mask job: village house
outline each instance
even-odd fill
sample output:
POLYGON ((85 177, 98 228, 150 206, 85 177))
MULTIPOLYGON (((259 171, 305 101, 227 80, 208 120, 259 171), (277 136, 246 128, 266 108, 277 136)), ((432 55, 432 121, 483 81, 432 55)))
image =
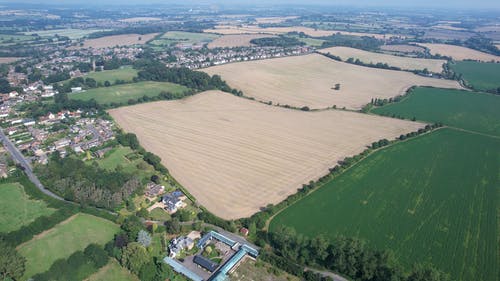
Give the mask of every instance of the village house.
POLYGON ((187 250, 191 250, 194 246, 194 240, 188 237, 184 236, 180 236, 180 237, 172 239, 169 244, 169 256, 173 258, 177 256, 183 251, 187 249, 187 250))
POLYGON ((54 142, 54 145, 56 150, 59 150, 66 147, 70 145, 71 141, 69 139, 65 138, 59 140, 54 142))
POLYGON ((150 198, 153 198, 163 193, 165 189, 165 187, 157 184, 153 182, 149 182, 146 187, 145 195, 150 198))
POLYGON ((187 205, 183 201, 187 199, 187 198, 181 191, 177 190, 173 192, 168 194, 167 194, 162 197, 162 202, 165 206, 165 210, 166 210, 171 214, 175 213, 179 209, 183 208, 187 205))

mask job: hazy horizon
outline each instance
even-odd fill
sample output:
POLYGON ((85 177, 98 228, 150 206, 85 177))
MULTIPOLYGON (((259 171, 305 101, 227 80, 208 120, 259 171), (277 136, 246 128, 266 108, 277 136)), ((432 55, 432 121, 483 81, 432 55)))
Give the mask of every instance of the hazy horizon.
POLYGON ((460 0, 453 1, 451 0, 443 0, 439 1, 431 0, 409 1, 393 0, 359 0, 355 1, 341 0, 313 0, 309 1, 299 0, 293 0, 289 1, 283 0, 256 0, 252 1, 248 0, 204 0, 200 1, 190 0, 180 2, 169 0, 164 1, 156 0, 130 0, 126 1, 120 0, 50 0, 43 1, 27 0, 16 1, 7 0, 0 0, 0 4, 11 4, 62 5, 66 6, 70 5, 89 6, 116 5, 144 5, 157 4, 162 5, 175 4, 179 5, 208 4, 215 4, 231 6, 237 6, 244 5, 248 6, 255 5, 264 5, 268 6, 273 5, 317 5, 365 7, 404 7, 433 8, 446 7, 454 9, 500 9, 500 1, 496 0, 480 0, 476 1, 460 0))

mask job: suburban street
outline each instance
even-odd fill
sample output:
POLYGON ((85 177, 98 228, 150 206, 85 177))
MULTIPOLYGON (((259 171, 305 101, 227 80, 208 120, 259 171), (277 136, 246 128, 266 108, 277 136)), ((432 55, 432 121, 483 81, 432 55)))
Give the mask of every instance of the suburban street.
POLYGON ((0 130, 0 137, 1 141, 5 148, 10 154, 15 163, 19 164, 24 170, 24 171, 30 180, 37 188, 47 195, 59 200, 66 201, 61 197, 57 195, 46 189, 34 173, 30 164, 22 154, 12 142, 8 138, 5 134, 1 128, 0 130))

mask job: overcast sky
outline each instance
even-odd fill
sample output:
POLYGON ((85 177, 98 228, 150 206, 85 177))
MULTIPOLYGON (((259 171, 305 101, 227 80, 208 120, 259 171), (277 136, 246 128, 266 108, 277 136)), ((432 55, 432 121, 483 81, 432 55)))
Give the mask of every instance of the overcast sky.
POLYGON ((227 5, 236 4, 245 4, 249 5, 254 4, 311 4, 336 5, 350 5, 372 7, 380 6, 407 7, 415 6, 420 7, 450 7, 455 9, 459 8, 500 9, 500 0, 203 0, 199 1, 193 0, 179 0, 175 1, 169 0, 84 0, 46 0, 42 1, 30 0, 0 0, 0 3, 16 3, 25 2, 41 4, 43 3, 56 4, 70 4, 103 5, 110 4, 114 5, 135 4, 166 4, 170 3, 174 4, 187 3, 194 4, 198 3, 211 4, 223 4, 227 5))

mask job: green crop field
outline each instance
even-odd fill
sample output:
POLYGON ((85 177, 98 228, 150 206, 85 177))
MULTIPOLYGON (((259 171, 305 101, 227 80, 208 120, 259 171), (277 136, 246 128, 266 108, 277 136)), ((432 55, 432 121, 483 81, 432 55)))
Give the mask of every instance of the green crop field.
POLYGON ((53 262, 59 259, 68 257, 76 251, 82 250, 91 243, 95 243, 103 245, 112 239, 119 230, 119 226, 107 220, 87 214, 80 213, 59 224, 18 247, 19 253, 27 258, 25 277, 26 279, 38 273, 44 272, 49 269, 53 262))
POLYGON ((128 82, 132 82, 133 78, 137 76, 138 71, 134 69, 131 67, 124 67, 119 69, 113 70, 109 70, 98 72, 92 72, 86 75, 85 78, 92 78, 96 80, 98 82, 105 83, 103 82, 108 81, 112 84, 117 80, 123 80, 128 82))
POLYGON ((487 63, 471 61, 460 61, 451 65, 452 70, 456 73, 462 74, 465 81, 466 81, 475 88, 481 90, 496 89, 500 87, 500 63, 487 63))
POLYGON ((105 104, 114 102, 119 103, 125 103, 130 99, 137 99, 146 95, 149 97, 157 96, 163 91, 177 94, 189 90, 187 87, 180 85, 167 82, 142 82, 104 87, 92 89, 81 93, 71 94, 70 99, 87 100, 94 99, 101 104, 105 104))
POLYGON ((178 43, 195 44, 208 43, 221 36, 208 33, 198 33, 178 31, 169 31, 162 36, 158 39, 152 41, 150 44, 157 46, 163 46, 174 45, 178 43))
POLYGON ((409 268, 415 263, 431 262, 437 267, 451 274, 453 280, 473 280, 498 281, 499 249, 499 235, 497 218, 500 181, 500 139, 445 128, 389 147, 376 152, 295 204, 286 209, 272 220, 270 227, 271 231, 282 225, 293 227, 300 233, 310 236, 322 234, 331 238, 340 235, 365 239, 372 248, 393 250, 400 261, 409 268))
POLYGON ((446 125, 491 135, 500 136, 500 96, 465 91, 429 88, 417 88, 400 102, 394 103, 378 108, 372 110, 372 112, 382 115, 391 116, 402 116, 408 119, 415 117, 416 119, 431 122, 441 122, 446 125))
POLYGON ((88 278, 87 281, 138 281, 139 279, 127 270, 122 267, 113 259, 105 266, 99 270, 99 271, 88 278))
POLYGON ((0 45, 8 45, 25 42, 35 40, 36 37, 27 35, 22 35, 4 34, 0 34, 0 45))
POLYGON ((12 231, 17 230, 23 226, 32 222, 37 218, 43 216, 47 216, 53 213, 55 209, 47 207, 46 203, 40 200, 32 200, 24 191, 23 186, 17 183, 8 183, 4 184, 0 184, 0 232, 6 233, 12 231))

